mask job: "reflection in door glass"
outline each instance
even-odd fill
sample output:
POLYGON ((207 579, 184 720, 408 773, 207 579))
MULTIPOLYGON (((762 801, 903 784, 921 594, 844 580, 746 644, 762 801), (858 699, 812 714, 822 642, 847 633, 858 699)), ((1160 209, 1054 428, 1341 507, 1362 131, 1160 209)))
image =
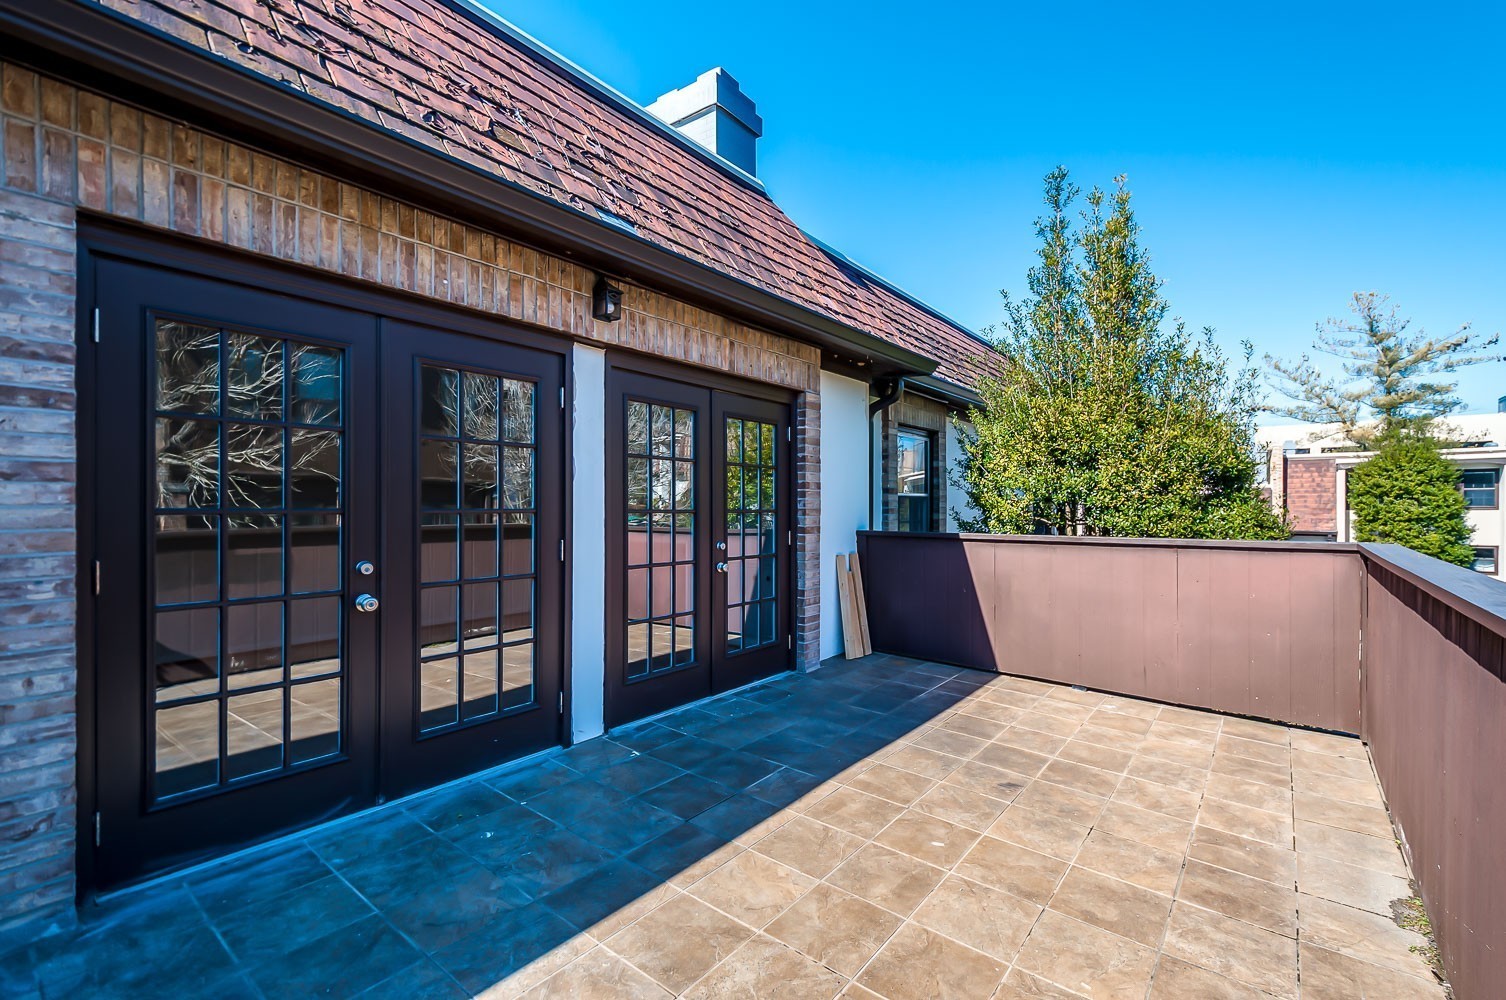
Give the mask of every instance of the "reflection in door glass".
POLYGON ((626 418, 626 502, 627 566, 626 575, 627 679, 634 680, 692 665, 695 657, 695 571, 696 529, 694 508, 695 454, 695 411, 647 402, 628 401, 626 418))
POLYGON ((775 544, 775 505, 777 493, 776 425, 752 420, 727 418, 725 429, 725 492, 727 551, 726 635, 728 652, 744 651, 769 645, 782 638, 778 633, 777 552, 775 544))
POLYGON ((153 717, 154 794, 157 799, 225 787, 243 779, 331 757, 340 751, 343 527, 343 350, 214 326, 158 320, 153 381, 155 498, 151 520, 155 605, 152 626, 155 702, 153 717))
POLYGON ((431 733, 535 704, 534 643, 534 494, 535 384, 486 373, 423 364, 418 375, 420 543, 419 628, 416 677, 417 729, 431 733))

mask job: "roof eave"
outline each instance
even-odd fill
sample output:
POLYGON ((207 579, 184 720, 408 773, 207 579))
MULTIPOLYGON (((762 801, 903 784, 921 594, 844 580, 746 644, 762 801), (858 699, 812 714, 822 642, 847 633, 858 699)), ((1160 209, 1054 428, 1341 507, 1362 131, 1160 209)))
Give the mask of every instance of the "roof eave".
POLYGON ((714 269, 600 220, 315 100, 297 90, 256 75, 111 10, 73 0, 0 0, 0 55, 46 72, 59 72, 59 62, 80 83, 108 86, 113 97, 149 105, 157 113, 175 114, 200 125, 294 155, 303 163, 442 209, 468 221, 498 229, 508 237, 811 344, 843 357, 859 359, 876 374, 930 375, 938 362, 714 269))

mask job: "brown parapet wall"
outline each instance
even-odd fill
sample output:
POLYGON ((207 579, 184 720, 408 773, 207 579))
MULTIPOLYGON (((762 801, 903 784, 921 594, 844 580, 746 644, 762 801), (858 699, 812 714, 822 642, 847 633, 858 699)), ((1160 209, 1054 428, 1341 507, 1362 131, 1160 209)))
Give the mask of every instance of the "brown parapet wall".
POLYGON ((1355 546, 1294 543, 1234 543, 1020 536, 867 533, 859 539, 876 649, 1190 706, 1345 732, 1360 729, 1359 654, 1362 564, 1355 546))

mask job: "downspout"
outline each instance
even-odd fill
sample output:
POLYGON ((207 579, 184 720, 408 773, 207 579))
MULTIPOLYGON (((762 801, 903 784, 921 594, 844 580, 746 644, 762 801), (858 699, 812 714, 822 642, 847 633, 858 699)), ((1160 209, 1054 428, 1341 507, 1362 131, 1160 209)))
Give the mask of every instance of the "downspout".
POLYGON ((905 378, 897 377, 870 403, 869 416, 869 479, 870 527, 874 530, 883 530, 882 521, 882 483, 879 483, 880 491, 878 495, 877 512, 873 487, 875 483, 874 434, 873 418, 896 403, 905 390, 905 378))

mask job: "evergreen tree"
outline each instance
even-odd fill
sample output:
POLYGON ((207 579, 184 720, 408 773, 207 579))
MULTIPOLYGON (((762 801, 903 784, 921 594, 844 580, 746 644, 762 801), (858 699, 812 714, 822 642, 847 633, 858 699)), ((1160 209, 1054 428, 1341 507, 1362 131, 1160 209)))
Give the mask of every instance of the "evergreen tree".
POLYGON ((1458 487, 1461 471, 1440 453, 1436 442, 1422 436, 1393 436, 1380 443, 1377 455, 1354 468, 1348 473, 1348 501, 1355 518, 1355 540, 1363 542, 1392 542, 1461 566, 1471 566, 1474 553, 1468 542, 1472 531, 1465 518, 1466 502, 1458 487))
POLYGON ((1340 378, 1325 372, 1305 354, 1291 363, 1266 355, 1272 386, 1293 402, 1271 406, 1270 411, 1304 422, 1337 424, 1345 437, 1364 448, 1373 448, 1381 439, 1446 436, 1447 430, 1438 422, 1462 405, 1456 394, 1457 381, 1441 378, 1469 366, 1502 359, 1490 350, 1498 345, 1499 336, 1481 337, 1466 324, 1446 339, 1433 339, 1420 330, 1409 334, 1410 323, 1381 293, 1355 292, 1349 305, 1354 319, 1330 319, 1318 325, 1314 350, 1339 359, 1340 378))
POLYGON ((994 340, 1005 358, 1001 373, 978 385, 984 404, 970 412, 957 481, 979 516, 964 523, 969 530, 1014 533, 1048 530, 1064 534, 1207 538, 1273 538, 1287 535, 1283 518, 1273 513, 1256 488, 1253 434, 1256 371, 1248 365, 1232 373, 1207 330, 1195 339, 1180 321, 1166 323, 1169 308, 1142 244, 1125 179, 1117 178, 1112 192, 1090 191, 1080 227, 1073 220, 1073 203, 1080 194, 1063 167, 1045 177, 1045 214, 1037 220, 1038 260, 1028 274, 1029 296, 1018 301, 1005 292, 1006 323, 994 340))

